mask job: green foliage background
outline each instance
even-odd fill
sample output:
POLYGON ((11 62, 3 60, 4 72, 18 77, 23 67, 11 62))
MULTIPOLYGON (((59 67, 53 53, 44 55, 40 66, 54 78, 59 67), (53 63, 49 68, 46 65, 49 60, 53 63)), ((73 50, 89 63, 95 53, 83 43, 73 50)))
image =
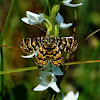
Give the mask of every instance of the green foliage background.
MULTIPOLYGON (((60 13, 64 18, 64 22, 67 23, 73 22, 76 27, 75 37, 78 41, 79 42, 79 46, 75 55, 73 59, 69 60, 72 61, 78 61, 95 60, 99 60, 100 58, 100 32, 97 33, 81 44, 82 41, 91 33, 99 28, 100 28, 100 1, 98 0, 73 0, 73 3, 83 3, 83 5, 79 7, 75 8, 67 7, 63 5, 61 5, 60 13), (74 10, 76 10, 77 14, 77 19, 75 25, 74 10)), ((100 100, 100 63, 92 63, 90 64, 85 64, 69 66, 69 67, 61 83, 61 87, 62 91, 64 91, 65 94, 70 91, 73 90, 74 92, 79 91, 80 94, 78 100, 100 100)), ((36 37, 45 36, 45 32, 41 31, 41 30, 34 26, 28 25, 22 22, 21 18, 26 16, 26 10, 37 13, 42 13, 45 7, 45 0, 14 0, 16 1, 13 8, 12 13, 8 27, 2 45, 6 45, 19 48, 19 41, 24 38, 30 37, 31 38, 36 37)), ((36 78, 39 74, 39 70, 35 70, 33 71, 28 71, 15 73, 7 74, 4 75, 4 81, 3 92, 2 96, 0 93, 0 96, 3 98, 0 100, 47 100, 48 95, 49 95, 47 90, 42 92, 37 92, 31 91, 31 88, 39 84, 36 82, 36 78)), ((2 51, 3 51, 3 64, 4 70, 8 70, 22 68, 36 65, 35 62, 35 58, 31 59, 25 59, 21 58, 21 55, 25 55, 26 54, 21 51, 23 50, 18 50, 4 47, 2 51)), ((12 0, 0 0, 0 29, 1 33, 2 33, 9 9, 11 5, 12 0)), ((69 36, 73 34, 73 26, 65 30, 60 30, 60 35, 63 36, 69 36)), ((45 30, 46 30, 44 24, 38 25, 45 30)), ((64 56, 66 53, 62 52, 64 56)))

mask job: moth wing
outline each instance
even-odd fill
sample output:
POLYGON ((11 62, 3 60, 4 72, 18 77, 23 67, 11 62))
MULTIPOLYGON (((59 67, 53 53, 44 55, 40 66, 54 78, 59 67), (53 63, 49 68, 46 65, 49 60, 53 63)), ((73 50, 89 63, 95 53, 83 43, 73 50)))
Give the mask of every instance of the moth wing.
POLYGON ((41 66, 43 66, 47 64, 48 62, 47 51, 41 46, 39 49, 36 59, 36 63, 41 66))
POLYGON ((24 52, 28 54, 32 54, 36 51, 40 49, 39 48, 41 45, 41 39, 44 37, 39 37, 35 38, 30 38, 24 39, 19 42, 19 45, 20 47, 23 51, 24 52))
POLYGON ((60 50, 62 50, 66 52, 71 53, 75 51, 77 47, 77 43, 78 44, 76 40, 74 40, 74 38, 70 36, 71 37, 57 37, 57 44, 60 50), (74 44, 74 42, 75 42, 75 43, 74 44))
POLYGON ((62 64, 63 62, 63 57, 60 50, 59 49, 58 45, 54 50, 53 48, 52 55, 53 55, 51 60, 54 65, 58 66, 62 64))

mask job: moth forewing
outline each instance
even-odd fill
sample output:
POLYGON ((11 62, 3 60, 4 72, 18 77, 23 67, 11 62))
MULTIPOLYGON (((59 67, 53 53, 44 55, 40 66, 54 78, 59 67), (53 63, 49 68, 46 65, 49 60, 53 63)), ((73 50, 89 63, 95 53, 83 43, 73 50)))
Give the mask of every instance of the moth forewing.
MULTIPOLYGON (((75 41, 78 41, 74 39, 74 37, 70 36, 70 37, 57 37, 57 43, 60 49, 61 50, 65 51, 65 52, 71 53, 75 51, 78 45, 74 45, 74 43, 75 41), (76 46, 74 47, 74 46, 76 46), (73 49, 74 48, 74 49, 73 49)), ((78 44, 78 43, 77 44, 78 44)))
POLYGON ((31 37, 30 39, 28 38, 26 39, 24 39, 19 42, 19 45, 20 47, 25 53, 30 54, 34 53, 34 51, 35 53, 34 48, 32 48, 30 42, 31 44, 31 37))

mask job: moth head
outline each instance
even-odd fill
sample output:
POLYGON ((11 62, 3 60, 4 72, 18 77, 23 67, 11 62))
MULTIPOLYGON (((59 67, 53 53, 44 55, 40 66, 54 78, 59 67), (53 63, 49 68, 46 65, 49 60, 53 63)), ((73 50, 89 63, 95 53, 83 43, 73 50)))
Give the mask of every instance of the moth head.
POLYGON ((54 43, 54 38, 50 37, 47 37, 45 40, 45 44, 47 47, 51 47, 55 42, 54 43))

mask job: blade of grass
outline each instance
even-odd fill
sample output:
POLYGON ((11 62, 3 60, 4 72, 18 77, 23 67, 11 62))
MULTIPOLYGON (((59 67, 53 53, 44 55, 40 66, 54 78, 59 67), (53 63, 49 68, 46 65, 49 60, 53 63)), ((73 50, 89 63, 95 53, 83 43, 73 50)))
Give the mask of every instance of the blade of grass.
POLYGON ((5 47, 13 49, 20 50, 20 48, 12 47, 12 46, 0 45, 0 47, 5 47))
MULTIPOLYGON (((38 69, 38 66, 32 66, 34 67, 21 68, 12 70, 4 71, 0 71, 0 75, 5 74, 17 72, 27 71, 32 70, 38 69)), ((64 63, 64 65, 70 65, 79 64, 92 63, 100 62, 100 60, 91 60, 87 61, 80 61, 67 63, 64 63)))
MULTIPOLYGON (((1 42, 2 43, 7 30, 11 16, 15 2, 17 0, 12 0, 12 2, 7 16, 5 24, 2 35, 1 42)), ((1 43, 1 45, 2 45, 2 44, 1 43)))
POLYGON ((32 66, 34 67, 29 67, 16 69, 12 70, 4 71, 0 71, 0 76, 2 74, 6 74, 10 73, 19 72, 26 71, 38 69, 38 66, 32 66))
POLYGON ((100 62, 100 60, 91 60, 87 61, 80 61, 67 63, 64 63, 64 65, 72 65, 79 64, 92 63, 100 62))
MULTIPOLYGON (((3 32, 1 37, 1 32, 0 35, 0 44, 1 46, 4 39, 4 37, 6 33, 9 23, 11 16, 14 6, 16 0, 12 0, 10 8, 8 13, 4 27, 3 32)), ((4 82, 3 84, 4 78, 3 80, 3 75, 0 75, 0 100, 3 100, 3 88, 4 82)), ((3 71, 3 58, 2 47, 0 47, 0 71, 3 71)), ((12 92, 10 90, 9 92, 11 99, 11 100, 15 100, 12 92)))
MULTIPOLYGON (((3 95, 3 75, 1 75, 0 78, 0 100, 4 100, 2 99, 3 95)), ((3 56, 2 47, 0 47, 0 71, 3 71, 3 56)), ((0 33, 0 45, 1 43, 1 31, 0 33)))
POLYGON ((99 31, 100 31, 100 27, 99 29, 95 31, 85 38, 83 41, 85 41, 93 35, 99 31))
POLYGON ((55 96, 55 94, 53 95, 51 100, 54 100, 55 96))

